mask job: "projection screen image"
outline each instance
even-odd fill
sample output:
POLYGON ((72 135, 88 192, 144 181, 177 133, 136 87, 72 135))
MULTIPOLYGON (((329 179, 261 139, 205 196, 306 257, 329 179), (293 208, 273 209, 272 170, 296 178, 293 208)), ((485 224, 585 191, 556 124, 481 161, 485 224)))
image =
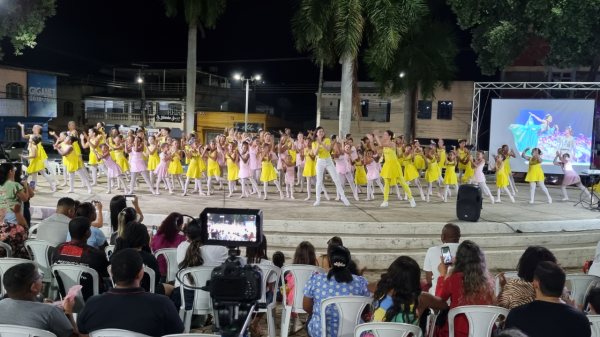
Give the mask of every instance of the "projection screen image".
POLYGON ((542 158, 543 159, 542 168, 545 173, 563 174, 560 166, 553 165, 553 161, 556 156, 557 151, 562 154, 566 153, 570 155, 574 170, 579 173, 590 167, 592 142, 593 119, 595 107, 594 100, 524 99, 492 99, 490 137, 490 156, 497 153, 497 149, 504 145, 508 145, 515 153, 518 158, 511 158, 510 163, 511 170, 517 172, 528 172, 528 161, 520 157, 521 153, 529 147, 527 155, 531 155, 531 149, 538 147, 543 153, 542 158))

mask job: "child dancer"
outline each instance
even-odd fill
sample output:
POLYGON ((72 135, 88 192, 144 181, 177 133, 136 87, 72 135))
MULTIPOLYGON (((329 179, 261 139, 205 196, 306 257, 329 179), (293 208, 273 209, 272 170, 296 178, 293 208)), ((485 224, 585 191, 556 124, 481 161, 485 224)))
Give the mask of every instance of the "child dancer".
POLYGON ((426 168, 426 164, 423 156, 424 152, 418 140, 413 141, 413 149, 414 157, 413 162, 420 175, 421 175, 426 168))
POLYGON ((184 184, 181 175, 183 173, 183 169, 181 164, 182 154, 180 149, 179 151, 179 143, 174 139, 171 144, 171 151, 170 149, 172 160, 169 166, 168 171, 172 178, 177 177, 178 180, 182 189, 184 189, 184 184))
POLYGON ((77 141, 77 138, 73 136, 67 136, 61 146, 57 144, 54 146, 60 155, 64 156, 66 161, 67 167, 67 171, 69 172, 70 182, 70 189, 65 193, 74 193, 74 178, 75 172, 79 176, 83 183, 88 189, 88 194, 92 194, 92 188, 90 185, 89 178, 84 168, 83 163, 80 158, 76 154, 74 150, 73 143, 77 141))
MULTIPOLYGON (((419 190, 422 200, 426 200, 425 196, 423 192, 421 183, 420 182, 420 176, 418 171, 414 164, 415 155, 413 150, 410 145, 406 145, 405 147, 403 159, 404 163, 404 178, 407 183, 414 182, 419 190)), ((407 194, 405 194, 405 198, 408 198, 407 194)))
POLYGON ((494 204, 494 199, 491 192, 486 184, 486 179, 483 173, 483 168, 485 163, 484 156, 484 152, 480 150, 477 153, 476 161, 473 161, 472 155, 468 155, 467 158, 474 171, 473 183, 478 185, 482 188, 483 192, 491 198, 491 203, 494 204))
MULTIPOLYGON (((368 184, 368 182, 367 175, 365 170, 364 163, 363 150, 358 148, 357 153, 357 158, 354 162, 355 170, 355 183, 358 193, 362 193, 361 187, 360 185, 368 184)), ((369 197, 371 196, 367 195, 367 199, 371 198, 369 197)))
POLYGON ((130 168, 131 175, 130 190, 132 190, 137 180, 138 175, 141 175, 146 183, 149 187, 152 194, 156 194, 154 188, 152 181, 150 179, 147 169, 147 165, 143 159, 143 147, 144 149, 143 141, 141 137, 136 137, 133 143, 129 154, 131 167, 130 168))
POLYGON ((285 173, 286 193, 287 198, 295 199, 294 194, 293 196, 294 191, 295 171, 295 166, 292 160, 292 155, 288 154, 283 164, 283 169, 285 173))
POLYGON ((114 146, 108 145, 114 151, 115 161, 121 168, 122 172, 125 174, 126 180, 130 181, 127 177, 130 169, 129 164, 127 160, 124 155, 124 146, 122 143, 123 139, 122 135, 118 135, 113 139, 114 143, 114 146))
MULTIPOLYGON (((474 171, 472 166, 470 162, 472 158, 471 154, 467 154, 464 158, 465 159, 459 159, 459 163, 463 163, 465 165, 464 174, 461 181, 459 181, 459 184, 464 183, 471 183, 474 177, 474 171)), ((460 174, 460 169, 459 172, 460 174)))
MULTIPOLYGON (((346 179, 348 181, 355 198, 358 202, 359 199, 356 191, 356 187, 352 176, 351 167, 348 154, 346 154, 346 150, 342 151, 342 144, 338 142, 333 144, 333 152, 332 156, 334 160, 336 169, 343 190, 345 186, 346 179)), ((340 200, 339 192, 335 200, 338 201, 340 200)), ((346 144, 347 151, 350 151, 350 146, 346 144)))
POLYGON ((235 150, 234 142, 229 142, 227 148, 226 158, 227 164, 227 170, 228 172, 227 177, 228 183, 229 193, 226 197, 231 197, 234 190, 234 186, 238 179, 238 175, 239 169, 237 165, 239 158, 239 152, 235 150))
POLYGON ((264 196, 264 200, 268 200, 268 183, 273 180, 277 188, 280 193, 280 199, 284 198, 279 181, 277 179, 277 175, 272 163, 273 158, 271 150, 271 146, 268 142, 263 145, 263 152, 259 155, 259 159, 262 164, 261 181, 263 182, 264 196))
POLYGON ((548 203, 552 203, 552 200, 547 189, 544 184, 545 178, 543 171, 541 167, 542 160, 540 156, 542 155, 542 151, 537 148, 533 148, 531 152, 532 156, 527 156, 526 153, 529 149, 528 146, 521 155, 523 158, 529 161, 529 168, 525 180, 525 181, 530 183, 530 192, 531 196, 530 203, 534 203, 535 192, 536 182, 546 195, 548 199, 548 203))
POLYGON ((81 154, 81 149, 78 142, 79 136, 78 132, 76 129, 76 125, 74 121, 70 121, 68 124, 68 135, 76 138, 72 145, 74 149, 76 155, 81 159, 82 155, 81 154))
POLYGON ((304 192, 303 191, 304 183, 303 173, 305 164, 303 160, 304 146, 304 136, 302 132, 298 132, 297 139, 294 143, 294 146, 296 153, 297 180, 296 185, 301 185, 300 193, 304 192))
POLYGON ((516 156, 513 150, 509 149, 508 145, 502 145, 502 149, 504 157, 504 168, 510 184, 512 190, 512 194, 515 195, 518 191, 515 183, 514 180, 510 166, 510 157, 516 158, 516 156))
MULTIPOLYGON (((447 154, 443 139, 439 138, 437 146, 437 152, 439 160, 438 171, 439 169, 439 178, 440 184, 442 184, 444 179, 442 175, 442 167, 446 161, 447 157, 447 154)), ((450 190, 447 191, 450 192, 450 190)))
POLYGON ((508 194, 509 197, 513 203, 515 202, 514 198, 511 194, 507 187, 509 186, 508 177, 506 176, 506 172, 504 168, 504 154, 498 154, 495 159, 495 163, 493 165, 488 161, 488 167, 491 167, 493 171, 496 171, 496 184, 498 188, 497 192, 497 196, 496 203, 501 203, 501 192, 503 191, 508 194))
POLYGON ((226 142, 227 140, 225 136, 221 135, 217 136, 217 142, 216 144, 219 151, 217 153, 217 163, 219 164, 220 170, 220 178, 222 179, 218 180, 218 181, 220 185, 219 190, 223 190, 223 176, 226 171, 227 167, 227 162, 225 154, 226 152, 226 146, 227 148, 226 142))
POLYGON ((559 151, 557 151, 556 156, 553 163, 561 167, 564 173, 564 175, 561 187, 564 197, 562 200, 565 201, 569 200, 567 192, 566 187, 574 184, 587 193, 588 197, 590 197, 590 192, 585 188, 581 182, 579 175, 574 171, 570 162, 570 154, 566 153, 561 156, 559 151))
POLYGON ((459 148, 457 151, 458 155, 457 157, 459 173, 459 184, 463 184, 463 175, 465 172, 465 170, 471 166, 466 159, 469 153, 468 149, 465 148, 466 144, 466 140, 462 139, 458 139, 459 144, 459 148))
MULTIPOLYGON (((66 132, 61 132, 59 136, 56 136, 55 132, 53 131, 49 131, 49 134, 55 137, 56 139, 54 146, 56 149, 56 146, 63 146, 63 143, 66 137, 68 137, 68 133, 65 131, 66 132)), ((62 166, 63 176, 64 182, 59 186, 66 186, 68 181, 67 161, 65 156, 62 156, 62 166)))
MULTIPOLYGON (((260 150, 259 138, 255 136, 252 139, 250 145, 248 149, 249 165, 250 165, 251 175, 255 182, 260 180, 261 165, 258 159, 258 154, 260 150)), ((260 191, 259 196, 260 198, 260 191)), ((258 193, 258 188, 257 191, 258 193)))
POLYGON ((159 164, 154 171, 155 175, 157 176, 156 189, 156 194, 160 194, 159 192, 159 188, 161 180, 164 180, 170 194, 172 195, 173 193, 170 181, 169 180, 169 175, 168 168, 172 159, 172 155, 170 151, 168 151, 169 144, 165 142, 161 144, 160 149, 161 149, 160 160, 161 160, 159 164))
POLYGON ((49 175, 45 171, 46 167, 42 158, 42 153, 37 149, 39 149, 38 145, 41 143, 42 139, 40 136, 33 136, 29 138, 29 148, 28 146, 29 155, 25 156, 22 154, 18 155, 22 158, 29 159, 31 160, 27 169, 28 174, 31 175, 31 179, 35 184, 37 181, 37 177, 38 173, 42 174, 49 184, 54 192, 57 190, 56 186, 51 179, 49 175))
POLYGON ((185 156, 190 159, 190 160, 186 174, 186 180, 182 196, 186 196, 189 184, 191 179, 194 179, 195 185, 194 192, 199 191, 199 195, 204 195, 202 188, 202 183, 200 179, 205 171, 206 171, 206 167, 202 158, 204 150, 199 149, 199 144, 197 138, 192 138, 190 147, 185 151, 185 156))
MULTIPOLYGON (((48 157, 41 143, 39 143, 37 147, 38 147, 37 151, 40 152, 40 156, 44 163, 44 164, 48 169, 50 173, 51 178, 55 185, 58 186, 59 182, 54 171, 51 167, 48 161, 48 157)), ((31 137, 36 136, 42 137, 41 133, 43 129, 41 125, 34 125, 32 128, 32 134, 30 135, 25 134, 24 124, 17 122, 21 129, 21 133, 23 138, 28 139, 31 137)))
POLYGON ((96 186, 97 183, 98 165, 106 175, 107 171, 106 168, 102 161, 99 162, 93 152, 99 150, 98 146, 102 143, 104 136, 100 134, 95 128, 90 128, 87 135, 83 134, 80 135, 81 143, 82 148, 90 148, 90 154, 88 163, 90 168, 92 172, 92 182, 91 186, 96 186))
POLYGON ((209 143, 209 148, 205 149, 208 153, 208 161, 207 178, 208 176, 207 185, 207 195, 209 196, 215 191, 211 187, 211 181, 214 176, 217 182, 220 182, 220 176, 221 174, 220 167, 217 161, 218 157, 219 150, 218 150, 216 142, 214 140, 209 143))
POLYGON ((445 186, 444 201, 447 202, 450 195, 450 185, 453 185, 458 193, 458 186, 456 172, 455 173, 456 165, 456 154, 454 151, 450 151, 447 155, 445 163, 445 171, 444 182, 445 186))
POLYGON ((100 154, 97 149, 93 149, 93 154, 99 162, 102 161, 107 169, 107 184, 108 188, 106 193, 109 194, 111 193, 112 179, 116 179, 119 181, 119 185, 122 185, 124 194, 133 193, 127 191, 126 184, 122 177, 122 171, 120 167, 112 158, 110 154, 110 150, 109 146, 105 142, 98 147, 102 151, 100 154))
POLYGON ((148 139, 149 144, 146 148, 146 155, 148 158, 148 170, 150 174, 150 180, 155 182, 154 175, 154 171, 159 164, 160 160, 158 153, 158 147, 156 144, 156 137, 151 135, 148 139))
POLYGON ((366 175, 367 181, 367 197, 364 201, 369 201, 374 199, 374 183, 375 181, 379 182, 380 175, 378 162, 373 158, 373 151, 370 149, 366 151, 366 155, 363 161, 367 171, 366 175))
MULTIPOLYGON (((244 141, 241 146, 241 152, 239 155, 239 160, 240 170, 238 176, 241 180, 242 190, 242 194, 239 198, 249 197, 250 193, 246 190, 247 186, 246 187, 247 182, 246 179, 249 179, 253 188, 258 195, 258 199, 261 197, 261 193, 256 182, 252 173, 251 164, 252 156, 249 152, 249 147, 248 142, 244 141)), ((253 160, 257 161, 257 157, 253 160)))
POLYGON ((441 187, 439 179, 439 158, 435 148, 433 147, 428 149, 426 155, 427 169, 425 174, 425 178, 428 184, 428 192, 426 195, 427 202, 429 202, 429 196, 432 191, 433 183, 435 182, 438 188, 438 195, 444 202, 445 200, 444 196, 441 193, 441 187))

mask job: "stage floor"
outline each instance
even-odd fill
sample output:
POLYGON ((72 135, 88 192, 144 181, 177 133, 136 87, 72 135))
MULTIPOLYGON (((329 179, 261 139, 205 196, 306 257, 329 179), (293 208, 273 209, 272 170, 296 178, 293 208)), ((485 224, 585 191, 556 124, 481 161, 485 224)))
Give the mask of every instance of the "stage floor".
MULTIPOLYGON (((456 195, 455 190, 447 202, 442 202, 435 189, 429 203, 416 198, 417 206, 412 209, 406 200, 400 202, 395 194, 390 196, 389 208, 381 208, 382 197, 381 192, 377 187, 374 201, 363 201, 367 194, 360 194, 361 201, 355 201, 348 189, 347 194, 352 205, 347 207, 340 201, 334 201, 336 188, 329 182, 326 187, 333 200, 329 201, 323 198, 320 206, 314 207, 314 190, 311 201, 304 201, 306 193, 295 193, 296 200, 287 199, 281 200, 274 186, 269 186, 269 200, 258 199, 255 194, 249 198, 240 199, 241 188, 230 198, 226 198, 227 192, 217 190, 215 195, 208 197, 195 194, 182 197, 182 192, 178 184, 174 195, 170 195, 163 188, 160 195, 151 195, 145 184, 140 183, 140 188, 134 192, 138 195, 142 212, 149 214, 168 214, 174 211, 196 216, 206 207, 263 209, 265 220, 380 222, 460 222, 456 217, 456 195)), ((548 204, 545 196, 539 188, 536 192, 536 203, 529 204, 529 185, 518 184, 519 191, 516 196, 516 203, 511 203, 508 197, 504 195, 501 203, 491 204, 488 197, 484 198, 480 221, 497 222, 558 221, 600 219, 600 212, 587 210, 579 205, 574 207, 580 198, 581 190, 577 188, 568 188, 570 201, 561 201, 562 197, 560 186, 548 186, 554 203, 548 204)), ((100 179, 101 186, 92 187, 95 194, 87 194, 87 190, 81 187, 80 181, 76 178, 75 189, 76 193, 66 194, 68 187, 59 187, 58 192, 52 192, 45 180, 39 179, 35 197, 30 201, 33 206, 55 206, 58 199, 67 196, 82 201, 99 200, 103 203, 105 212, 109 210, 109 201, 116 194, 105 194, 105 179, 100 179)), ((497 188, 493 187, 491 191, 495 194, 497 188)), ((417 191, 413 186, 412 191, 417 191)))

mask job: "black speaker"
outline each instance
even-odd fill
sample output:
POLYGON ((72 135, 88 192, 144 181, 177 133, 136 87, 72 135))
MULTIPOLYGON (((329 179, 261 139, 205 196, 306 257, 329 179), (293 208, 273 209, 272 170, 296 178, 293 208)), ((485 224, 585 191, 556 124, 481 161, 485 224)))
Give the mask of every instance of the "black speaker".
POLYGON ((456 205, 456 209, 457 217, 459 220, 476 222, 479 219, 482 207, 482 193, 481 188, 477 185, 468 184, 464 184, 459 187, 457 200, 456 205))

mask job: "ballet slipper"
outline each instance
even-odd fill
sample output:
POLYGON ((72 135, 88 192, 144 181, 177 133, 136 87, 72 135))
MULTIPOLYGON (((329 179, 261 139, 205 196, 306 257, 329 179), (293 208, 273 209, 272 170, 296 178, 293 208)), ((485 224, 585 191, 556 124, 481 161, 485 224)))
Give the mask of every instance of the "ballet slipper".
POLYGON ((495 200, 495 203, 501 203, 501 202, 500 198, 499 198, 495 200))
POLYGON ((74 193, 74 191, 73 190, 69 190, 64 193, 74 193))
POLYGON ((310 197, 308 197, 303 200, 306 201, 310 200, 310 197))

